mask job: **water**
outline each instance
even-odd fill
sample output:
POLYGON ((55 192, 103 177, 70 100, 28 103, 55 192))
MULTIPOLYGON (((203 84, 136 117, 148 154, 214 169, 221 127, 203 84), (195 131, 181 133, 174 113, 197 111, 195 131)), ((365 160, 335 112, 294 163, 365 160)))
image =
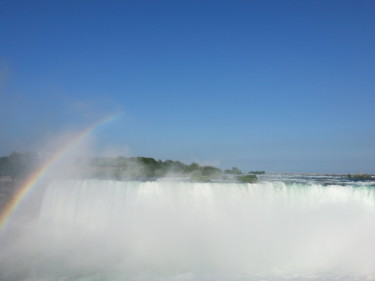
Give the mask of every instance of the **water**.
POLYGON ((371 184, 343 182, 339 180, 340 176, 298 175, 288 175, 282 179, 281 174, 262 175, 262 182, 255 184, 218 183, 197 183, 177 181, 141 182, 102 181, 96 180, 62 180, 51 183, 46 190, 38 216, 14 227, 1 241, 0 266, 0 280, 50 280, 169 280, 173 281, 216 280, 375 280, 375 189, 371 184))
POLYGON ((289 184, 324 185, 324 186, 333 185, 338 185, 358 187, 364 186, 371 187, 375 187, 375 175, 371 176, 371 179, 366 181, 354 180, 348 178, 347 174, 317 174, 311 173, 307 174, 285 173, 268 173, 263 175, 258 175, 261 181, 274 182, 280 181, 289 184))

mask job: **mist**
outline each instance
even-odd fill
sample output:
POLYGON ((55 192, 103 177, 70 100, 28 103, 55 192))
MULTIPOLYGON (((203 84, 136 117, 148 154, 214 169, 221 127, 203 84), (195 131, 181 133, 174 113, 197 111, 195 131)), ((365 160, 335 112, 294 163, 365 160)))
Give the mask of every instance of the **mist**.
POLYGON ((0 280, 38 281, 43 280, 187 280, 320 280, 375 280, 375 247, 373 241, 375 234, 375 189, 369 186, 305 184, 261 181, 253 184, 237 182, 233 179, 216 178, 220 169, 195 163, 187 164, 170 160, 163 161, 144 157, 132 157, 127 146, 107 148, 96 156, 95 141, 91 136, 77 137, 83 134, 72 129, 40 143, 44 150, 38 152, 39 161, 34 166, 34 171, 42 171, 41 175, 10 217, 8 226, 0 231, 0 280), (204 171, 213 172, 209 181, 205 176, 204 171), (120 152, 128 153, 127 157, 119 156, 120 152))
POLYGON ((61 179, 51 182, 45 190, 38 215, 14 225, 1 239, 0 270, 0 280, 261 280, 324 280, 328 278, 344 280, 375 280, 375 252, 373 240, 375 233, 375 193, 373 189, 358 189, 336 186, 325 187, 317 185, 307 188, 276 183, 241 184, 237 183, 207 183, 152 181, 127 181, 61 179))

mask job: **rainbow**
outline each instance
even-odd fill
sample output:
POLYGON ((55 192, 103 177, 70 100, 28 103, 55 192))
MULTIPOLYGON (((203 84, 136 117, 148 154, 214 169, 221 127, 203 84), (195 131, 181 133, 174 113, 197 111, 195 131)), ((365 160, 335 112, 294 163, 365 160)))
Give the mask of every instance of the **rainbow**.
POLYGON ((27 195, 37 184, 46 174, 53 165, 75 146, 78 144, 86 137, 96 128, 114 119, 118 115, 116 114, 105 117, 87 127, 75 135, 74 137, 51 156, 41 165, 39 169, 28 177, 25 181, 21 187, 13 196, 6 206, 3 211, 0 215, 0 231, 4 230, 9 223, 12 214, 16 211, 18 207, 27 195))

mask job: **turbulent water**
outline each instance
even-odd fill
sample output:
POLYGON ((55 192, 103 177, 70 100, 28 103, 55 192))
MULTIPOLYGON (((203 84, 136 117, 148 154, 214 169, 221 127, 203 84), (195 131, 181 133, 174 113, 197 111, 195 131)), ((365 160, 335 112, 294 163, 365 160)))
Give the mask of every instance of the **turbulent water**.
POLYGON ((347 182, 343 176, 299 175, 285 175, 282 182, 281 175, 273 174, 262 176, 262 182, 255 184, 215 183, 199 183, 175 181, 131 182, 88 180, 62 180, 51 183, 45 192, 39 215, 35 219, 23 224, 2 238, 2 250, 0 254, 0 280, 8 280, 169 280, 188 281, 199 280, 375 280, 375 189, 371 183, 347 182))

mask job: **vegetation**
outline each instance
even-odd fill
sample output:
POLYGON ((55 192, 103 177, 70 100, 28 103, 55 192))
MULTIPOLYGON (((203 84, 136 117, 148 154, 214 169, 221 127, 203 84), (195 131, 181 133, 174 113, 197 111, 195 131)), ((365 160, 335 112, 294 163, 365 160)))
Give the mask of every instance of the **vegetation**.
MULTIPOLYGON (((167 160, 163 161, 147 157, 96 157, 85 159, 77 159, 71 173, 64 175, 68 177, 80 177, 104 179, 127 180, 147 180, 168 177, 181 177, 195 181, 206 182, 214 180, 236 180, 242 182, 254 182, 258 179, 255 174, 246 175, 242 175, 242 171, 238 167, 233 167, 224 171, 216 167, 210 166, 201 166, 197 163, 185 164, 179 161, 167 160)), ((8 156, 0 157, 0 177, 2 181, 22 180, 36 170, 41 161, 36 154, 28 153, 20 153, 14 152, 8 156)))
POLYGON ((122 157, 116 158, 94 158, 89 165, 90 170, 89 175, 98 178, 132 179, 148 179, 165 177, 170 176, 179 176, 190 177, 193 179, 212 179, 219 178, 222 173, 221 169, 210 166, 201 166, 196 163, 193 163, 189 165, 183 163, 179 161, 165 160, 167 161, 156 160, 152 158, 140 157, 132 157, 128 158, 122 157))
POLYGON ((258 180, 257 176, 252 174, 247 174, 249 175, 245 175, 237 176, 237 180, 240 182, 249 183, 256 183, 258 180))
POLYGON ((371 175, 365 174, 357 174, 351 175, 353 174, 348 174, 347 177, 348 179, 353 180, 370 180, 372 179, 371 175))
POLYGON ((8 156, 0 157, 0 214, 9 201, 13 196, 13 195, 20 186, 20 184, 32 171, 35 167, 38 161, 38 158, 36 154, 28 153, 21 153, 13 152, 8 156))
POLYGON ((9 177, 13 179, 17 179, 26 177, 32 170, 38 162, 38 155, 31 153, 23 153, 13 152, 8 156, 0 157, 0 177, 9 177))
POLYGON ((243 173, 242 172, 239 168, 235 167, 230 168, 232 169, 226 169, 224 172, 224 173, 229 174, 239 175, 243 173))
POLYGON ((249 174, 258 175, 266 174, 265 173, 265 171, 250 171, 249 174))

